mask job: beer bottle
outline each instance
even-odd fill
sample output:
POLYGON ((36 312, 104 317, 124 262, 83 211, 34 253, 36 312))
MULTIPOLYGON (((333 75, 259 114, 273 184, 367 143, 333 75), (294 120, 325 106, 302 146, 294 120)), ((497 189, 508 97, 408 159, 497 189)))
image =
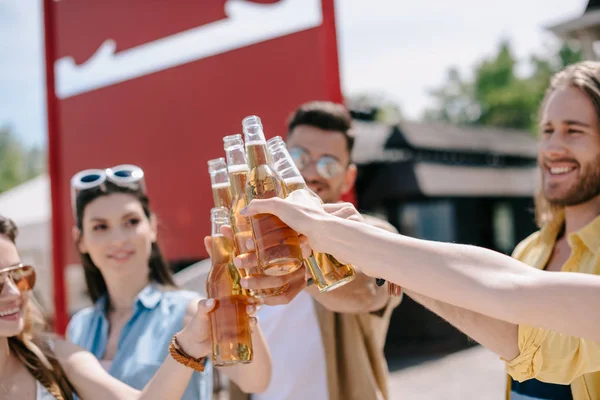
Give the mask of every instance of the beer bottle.
POLYGON ((229 224, 229 214, 227 209, 222 207, 211 208, 212 238, 212 266, 206 282, 206 291, 209 298, 215 299, 216 303, 214 308, 209 314, 211 324, 212 356, 213 361, 216 366, 224 366, 238 364, 246 364, 251 362, 253 353, 252 347, 250 321, 247 313, 248 297, 240 284, 241 275, 233 263, 233 241, 221 233, 221 226, 229 224))
MULTIPOLYGON (((318 288, 320 292, 328 292, 354 280, 356 275, 354 269, 351 265, 342 263, 329 254, 319 253, 312 253, 304 262, 312 278, 314 283, 318 288)), ((285 188, 288 195, 295 190, 303 189, 307 190, 310 194, 322 202, 318 195, 308 188, 303 177, 294 162, 288 151, 285 143, 281 137, 278 136, 271 139, 267 142, 268 149, 273 161, 273 167, 275 171, 282 180, 285 188)))
MULTIPOLYGON (((229 173, 229 181, 231 182, 232 202, 230 208, 230 219, 234 237, 235 255, 237 256, 254 252, 254 249, 248 249, 247 244, 249 239, 253 239, 252 234, 252 228, 249 218, 241 215, 239 211, 247 205, 245 191, 247 177, 249 170, 244 144, 240 134, 223 137, 224 149, 226 154, 227 166, 229 173)), ((279 288, 255 290, 249 291, 252 296, 261 298, 279 295, 285 291, 290 285, 287 284, 279 288)), ((250 276, 263 275, 256 269, 240 269, 241 276, 250 276)))
MULTIPOLYGON (((264 273, 268 275, 284 275, 294 272, 302 266, 302 260, 298 234, 277 217, 271 214, 258 214, 250 218, 256 249, 259 268, 264 273)), ((245 138, 245 146, 248 159, 249 171, 245 190, 248 203, 254 199, 263 199, 275 197, 285 198, 285 192, 280 180, 270 165, 265 138, 261 121, 257 116, 249 116, 243 120, 242 125, 245 138)))
MULTIPOLYGON (((309 270, 314 281, 321 292, 330 291, 354 279, 355 273, 351 265, 345 265, 341 263, 331 255, 319 253, 314 253, 314 257, 305 260, 305 264, 309 270), (333 277, 329 277, 328 273, 332 270, 331 265, 343 268, 333 277), (347 274, 349 280, 343 280, 347 274), (334 284, 337 279, 340 284, 334 284), (318 265, 315 265, 315 258, 318 265), (352 273, 347 269, 352 269, 352 273), (319 276, 319 271, 322 276, 319 276)), ((285 143, 280 136, 276 136, 268 141, 268 149, 273 161, 274 168, 283 181, 288 194, 295 190, 301 189, 305 189, 315 197, 320 199, 317 194, 310 190, 307 186, 301 174, 288 151, 285 143)), ((400 286, 388 281, 388 295, 396 297, 402 296, 402 291, 400 286)), ((378 286, 382 286, 386 280, 377 279, 378 286)), ((337 271, 334 267, 333 271, 337 271)))

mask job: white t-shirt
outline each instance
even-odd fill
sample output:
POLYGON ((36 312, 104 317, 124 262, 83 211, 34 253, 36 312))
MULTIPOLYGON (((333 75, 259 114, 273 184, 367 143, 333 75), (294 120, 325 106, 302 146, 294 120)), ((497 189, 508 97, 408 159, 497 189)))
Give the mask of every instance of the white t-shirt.
POLYGON ((269 346, 272 358, 273 373, 270 385, 265 392, 251 395, 252 400, 328 400, 328 392, 325 354, 317 316, 311 295, 303 290, 290 304, 282 306, 262 306, 257 314, 266 340, 269 346))

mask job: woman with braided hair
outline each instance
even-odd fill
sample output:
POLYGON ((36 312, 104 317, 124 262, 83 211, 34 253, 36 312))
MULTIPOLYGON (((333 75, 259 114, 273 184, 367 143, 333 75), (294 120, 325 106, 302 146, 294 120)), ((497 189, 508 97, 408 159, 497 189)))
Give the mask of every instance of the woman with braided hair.
POLYGON ((138 391, 108 374, 94 355, 74 344, 51 335, 46 329, 46 323, 31 295, 36 276, 34 267, 22 263, 15 244, 17 228, 13 221, 0 215, 0 399, 22 400, 45 400, 50 399, 71 400, 79 398, 84 400, 131 399, 180 399, 184 393, 194 370, 202 371, 205 356, 211 352, 210 326, 207 314, 214 306, 213 299, 199 301, 197 313, 182 330, 174 335, 169 350, 172 357, 167 357, 142 392, 138 391))

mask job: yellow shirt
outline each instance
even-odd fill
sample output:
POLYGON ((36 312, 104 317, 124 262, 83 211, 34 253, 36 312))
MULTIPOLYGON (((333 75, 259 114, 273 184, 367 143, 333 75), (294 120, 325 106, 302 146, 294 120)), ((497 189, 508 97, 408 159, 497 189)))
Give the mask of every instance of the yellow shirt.
MULTIPOLYGON (((560 384, 570 384, 574 400, 600 400, 600 347, 600 342, 569 336, 545 329, 520 325, 518 335, 519 356, 506 363, 507 371, 518 382, 534 378, 544 382, 560 384)), ((572 254, 562 267, 560 271, 600 274, 600 216, 581 229, 567 237, 572 254)), ((560 216, 556 221, 533 234, 518 245, 512 257, 539 269, 544 269, 552 254, 557 237, 564 223, 564 217, 560 216)), ((590 316, 590 318, 599 318, 600 308, 599 315, 590 316)), ((510 378, 507 395, 510 393, 510 378)))

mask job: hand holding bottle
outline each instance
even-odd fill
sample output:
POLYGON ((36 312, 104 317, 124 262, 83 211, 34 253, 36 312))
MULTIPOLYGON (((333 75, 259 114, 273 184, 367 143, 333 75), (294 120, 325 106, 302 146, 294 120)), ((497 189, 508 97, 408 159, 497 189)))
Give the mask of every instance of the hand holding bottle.
MULTIPOLYGON (((256 326, 258 322, 256 315, 258 308, 257 306, 261 304, 259 299, 250 299, 246 310, 250 318, 251 326, 256 326)), ((207 235, 204 239, 205 248, 210 257, 212 257, 212 237, 207 235)), ((214 299, 206 299, 200 301, 199 306, 202 305, 209 308, 206 310, 206 314, 210 312, 214 306, 214 299)), ((231 229, 228 227, 224 227, 221 231, 227 236, 232 237, 231 229)), ((210 339, 210 330, 209 335, 208 339, 210 339)))
MULTIPOLYGON (((283 305, 290 303, 307 285, 307 273, 304 267, 290 274, 278 276, 256 275, 246 276, 241 279, 241 285, 245 288, 253 291, 266 290, 287 286, 286 290, 276 295, 257 299, 262 304, 270 306, 283 305)), ((257 268, 258 262, 255 252, 249 252, 236 257, 235 262, 236 267, 241 270, 252 270, 257 268)), ((301 237, 300 240, 302 251, 304 255, 310 254, 311 250, 305 237, 301 237)), ((232 231, 230 227, 223 227, 220 232, 227 237, 233 237, 232 231)), ((246 242, 246 247, 251 250, 255 247, 254 241, 250 238, 246 242)), ((210 249, 212 237, 208 236, 205 239, 205 246, 210 249)))
MULTIPOLYGON (((351 203, 320 204, 310 193, 303 189, 293 191, 286 199, 275 199, 254 200, 242 211, 242 215, 251 215, 265 212, 274 214, 299 233, 304 242, 308 239, 309 245, 317 252, 327 252, 327 248, 322 248, 322 244, 326 241, 327 233, 318 228, 323 226, 317 222, 336 217, 364 223, 364 218, 351 203)), ((395 284, 388 283, 388 295, 398 297, 402 295, 401 287, 395 284)))
POLYGON ((213 309, 215 305, 214 299, 203 299, 198 302, 198 307, 195 314, 180 332, 176 334, 178 344, 183 349, 185 353, 194 358, 199 358, 207 356, 211 353, 212 346, 211 341, 211 332, 209 314, 213 309))
POLYGON ((292 192, 284 199, 275 197, 267 199, 254 199, 241 211, 241 215, 248 217, 259 214, 273 214, 275 215, 299 234, 304 235, 308 240, 309 244, 314 251, 324 252, 328 251, 320 246, 321 238, 327 235, 327 233, 319 230, 319 222, 333 218, 324 208, 320 201, 313 196, 305 189, 300 189, 292 192))

